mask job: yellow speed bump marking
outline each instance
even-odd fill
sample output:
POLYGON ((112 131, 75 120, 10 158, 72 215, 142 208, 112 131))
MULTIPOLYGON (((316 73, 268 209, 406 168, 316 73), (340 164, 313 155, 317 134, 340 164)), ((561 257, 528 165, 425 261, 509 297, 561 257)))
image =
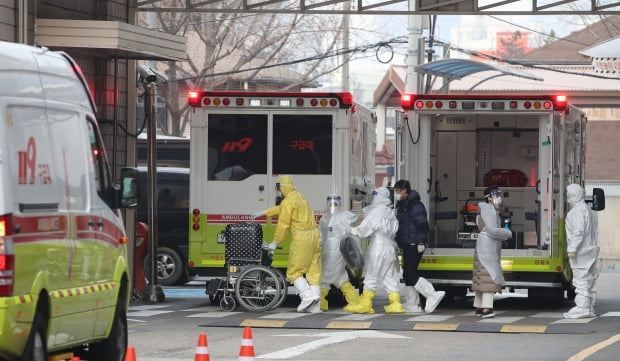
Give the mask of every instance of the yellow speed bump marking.
POLYGON ((413 326, 413 330, 428 331, 454 331, 458 328, 459 324, 453 323, 417 323, 413 326))
POLYGON ((70 359, 75 355, 71 352, 67 352, 69 353, 64 353, 52 355, 47 358, 47 361, 62 361, 70 359))
POLYGON ((327 324, 326 328, 331 329, 368 329, 372 324, 372 322, 360 321, 331 321, 327 324))
POLYGON ((543 333, 547 330, 547 326, 540 325, 536 326, 528 325, 505 325, 501 328, 500 332, 507 333, 543 333))
POLYGON ((283 327, 287 322, 287 320, 276 320, 254 319, 245 319, 241 324, 241 326, 258 327, 272 327, 274 328, 279 327, 283 327))

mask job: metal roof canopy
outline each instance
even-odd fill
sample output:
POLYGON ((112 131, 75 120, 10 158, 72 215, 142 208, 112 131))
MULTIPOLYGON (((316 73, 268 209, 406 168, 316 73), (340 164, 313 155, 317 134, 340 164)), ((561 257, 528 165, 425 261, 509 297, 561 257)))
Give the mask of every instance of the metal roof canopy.
POLYGON ((244 13, 274 13, 335 14, 409 15, 435 14, 440 15, 464 15, 468 14, 479 15, 551 15, 564 14, 605 15, 620 14, 620 1, 608 0, 603 1, 565 0, 489 0, 415 0, 415 8, 410 11, 408 6, 409 0, 361 0, 353 1, 347 0, 246 0, 238 1, 216 0, 179 0, 172 2, 165 0, 130 0, 129 7, 138 11, 147 12, 244 13), (346 9, 342 5, 349 1, 352 8, 346 9), (509 5, 522 5, 523 10, 515 10, 515 6, 509 5))
POLYGON ((41 19, 36 19, 35 41, 39 45, 54 48, 64 49, 76 53, 95 54, 100 57, 153 60, 183 61, 187 59, 187 46, 185 37, 147 29, 133 25, 116 21, 78 20, 56 19, 41 19))
POLYGON ((594 58, 609 57, 613 57, 617 58, 620 57, 620 37, 615 37, 617 38, 610 39, 579 51, 580 54, 594 58))
POLYGON ((449 82, 453 80, 457 80, 472 74, 485 71, 496 71, 501 73, 484 79, 472 86, 467 92, 471 91, 475 87, 484 82, 502 76, 514 76, 539 81, 543 81, 544 79, 523 71, 494 64, 465 59, 446 59, 423 64, 416 67, 415 71, 419 73, 432 75, 443 78, 445 81, 442 87, 442 92, 447 93, 449 82))

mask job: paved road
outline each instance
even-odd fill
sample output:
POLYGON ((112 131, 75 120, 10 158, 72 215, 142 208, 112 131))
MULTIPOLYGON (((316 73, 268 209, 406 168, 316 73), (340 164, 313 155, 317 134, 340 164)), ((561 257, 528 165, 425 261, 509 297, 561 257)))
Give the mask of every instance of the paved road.
POLYGON ((387 304, 387 297, 383 294, 378 294, 374 301, 375 314, 348 314, 339 307, 320 314, 296 313, 295 308, 298 300, 295 296, 289 297, 284 305, 273 311, 256 313, 238 309, 233 312, 222 311, 219 306, 210 304, 201 286, 165 289, 166 302, 155 304, 133 302, 128 313, 129 324, 147 322, 165 315, 193 319, 200 327, 242 327, 246 326, 266 328, 352 330, 404 331, 441 331, 519 333, 570 334, 585 334, 595 332, 615 332, 620 319, 620 272, 604 272, 600 276, 597 309, 598 317, 574 320, 563 319, 561 314, 571 307, 572 303, 568 301, 560 307, 549 307, 529 303, 525 293, 520 293, 496 295, 495 302, 496 317, 489 319, 481 319, 473 314, 472 297, 457 299, 453 304, 447 305, 442 304, 434 313, 417 315, 413 314, 394 315, 385 313, 382 306, 387 304))
POLYGON ((257 360, 352 361, 403 360, 432 361, 520 361, 527 359, 542 361, 607 361, 620 359, 620 272, 612 270, 601 274, 597 303, 597 317, 583 320, 564 320, 560 315, 573 305, 568 301, 560 307, 529 304, 524 293, 495 295, 496 318, 483 320, 472 314, 472 297, 463 298, 449 305, 443 304, 431 315, 390 315, 383 312, 382 306, 387 304, 387 298, 380 294, 375 303, 376 314, 368 315, 347 314, 337 308, 321 314, 300 314, 294 311, 298 300, 296 296, 289 297, 284 305, 273 311, 260 313, 242 311, 224 312, 216 305, 210 305, 201 285, 191 285, 179 288, 165 288, 166 301, 156 304, 133 302, 128 313, 130 345, 136 347, 137 361, 190 361, 194 359, 198 333, 208 334, 210 359, 220 361, 238 361, 243 325, 252 327, 257 360))

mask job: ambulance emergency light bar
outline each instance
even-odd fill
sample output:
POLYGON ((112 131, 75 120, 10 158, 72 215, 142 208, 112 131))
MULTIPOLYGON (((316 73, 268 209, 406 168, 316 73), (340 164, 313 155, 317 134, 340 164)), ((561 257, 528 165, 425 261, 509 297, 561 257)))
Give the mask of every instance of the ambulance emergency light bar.
POLYGON ((403 94, 401 97, 401 105, 404 110, 446 110, 450 111, 467 110, 483 110, 496 111, 509 110, 518 111, 545 110, 564 111, 567 107, 568 103, 568 99, 566 95, 488 95, 483 96, 477 95, 423 94, 403 94))
POLYGON ((195 107, 249 108, 254 107, 268 107, 266 108, 281 107, 314 108, 336 108, 347 109, 353 105, 353 98, 351 93, 345 92, 260 92, 224 91, 208 91, 190 90, 188 94, 188 102, 190 106, 195 107))

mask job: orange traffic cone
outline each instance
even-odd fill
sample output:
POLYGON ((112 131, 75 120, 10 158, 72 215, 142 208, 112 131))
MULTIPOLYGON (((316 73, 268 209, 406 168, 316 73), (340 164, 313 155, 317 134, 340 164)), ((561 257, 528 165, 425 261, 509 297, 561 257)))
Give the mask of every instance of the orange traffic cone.
POLYGON ((135 348, 131 346, 130 346, 128 347, 127 347, 125 356, 124 361, 136 361, 135 348))
POLYGON ((194 361, 210 361, 209 353, 208 352, 208 347, 207 338, 206 334, 200 334, 199 337, 195 355, 194 361))
POLYGON ((252 331, 250 327, 245 327, 242 340, 241 345, 239 356, 239 361, 255 361, 255 354, 253 344, 252 335, 252 331))
POLYGON ((80 361, 80 357, 78 356, 73 356, 71 359, 71 361, 80 361))

